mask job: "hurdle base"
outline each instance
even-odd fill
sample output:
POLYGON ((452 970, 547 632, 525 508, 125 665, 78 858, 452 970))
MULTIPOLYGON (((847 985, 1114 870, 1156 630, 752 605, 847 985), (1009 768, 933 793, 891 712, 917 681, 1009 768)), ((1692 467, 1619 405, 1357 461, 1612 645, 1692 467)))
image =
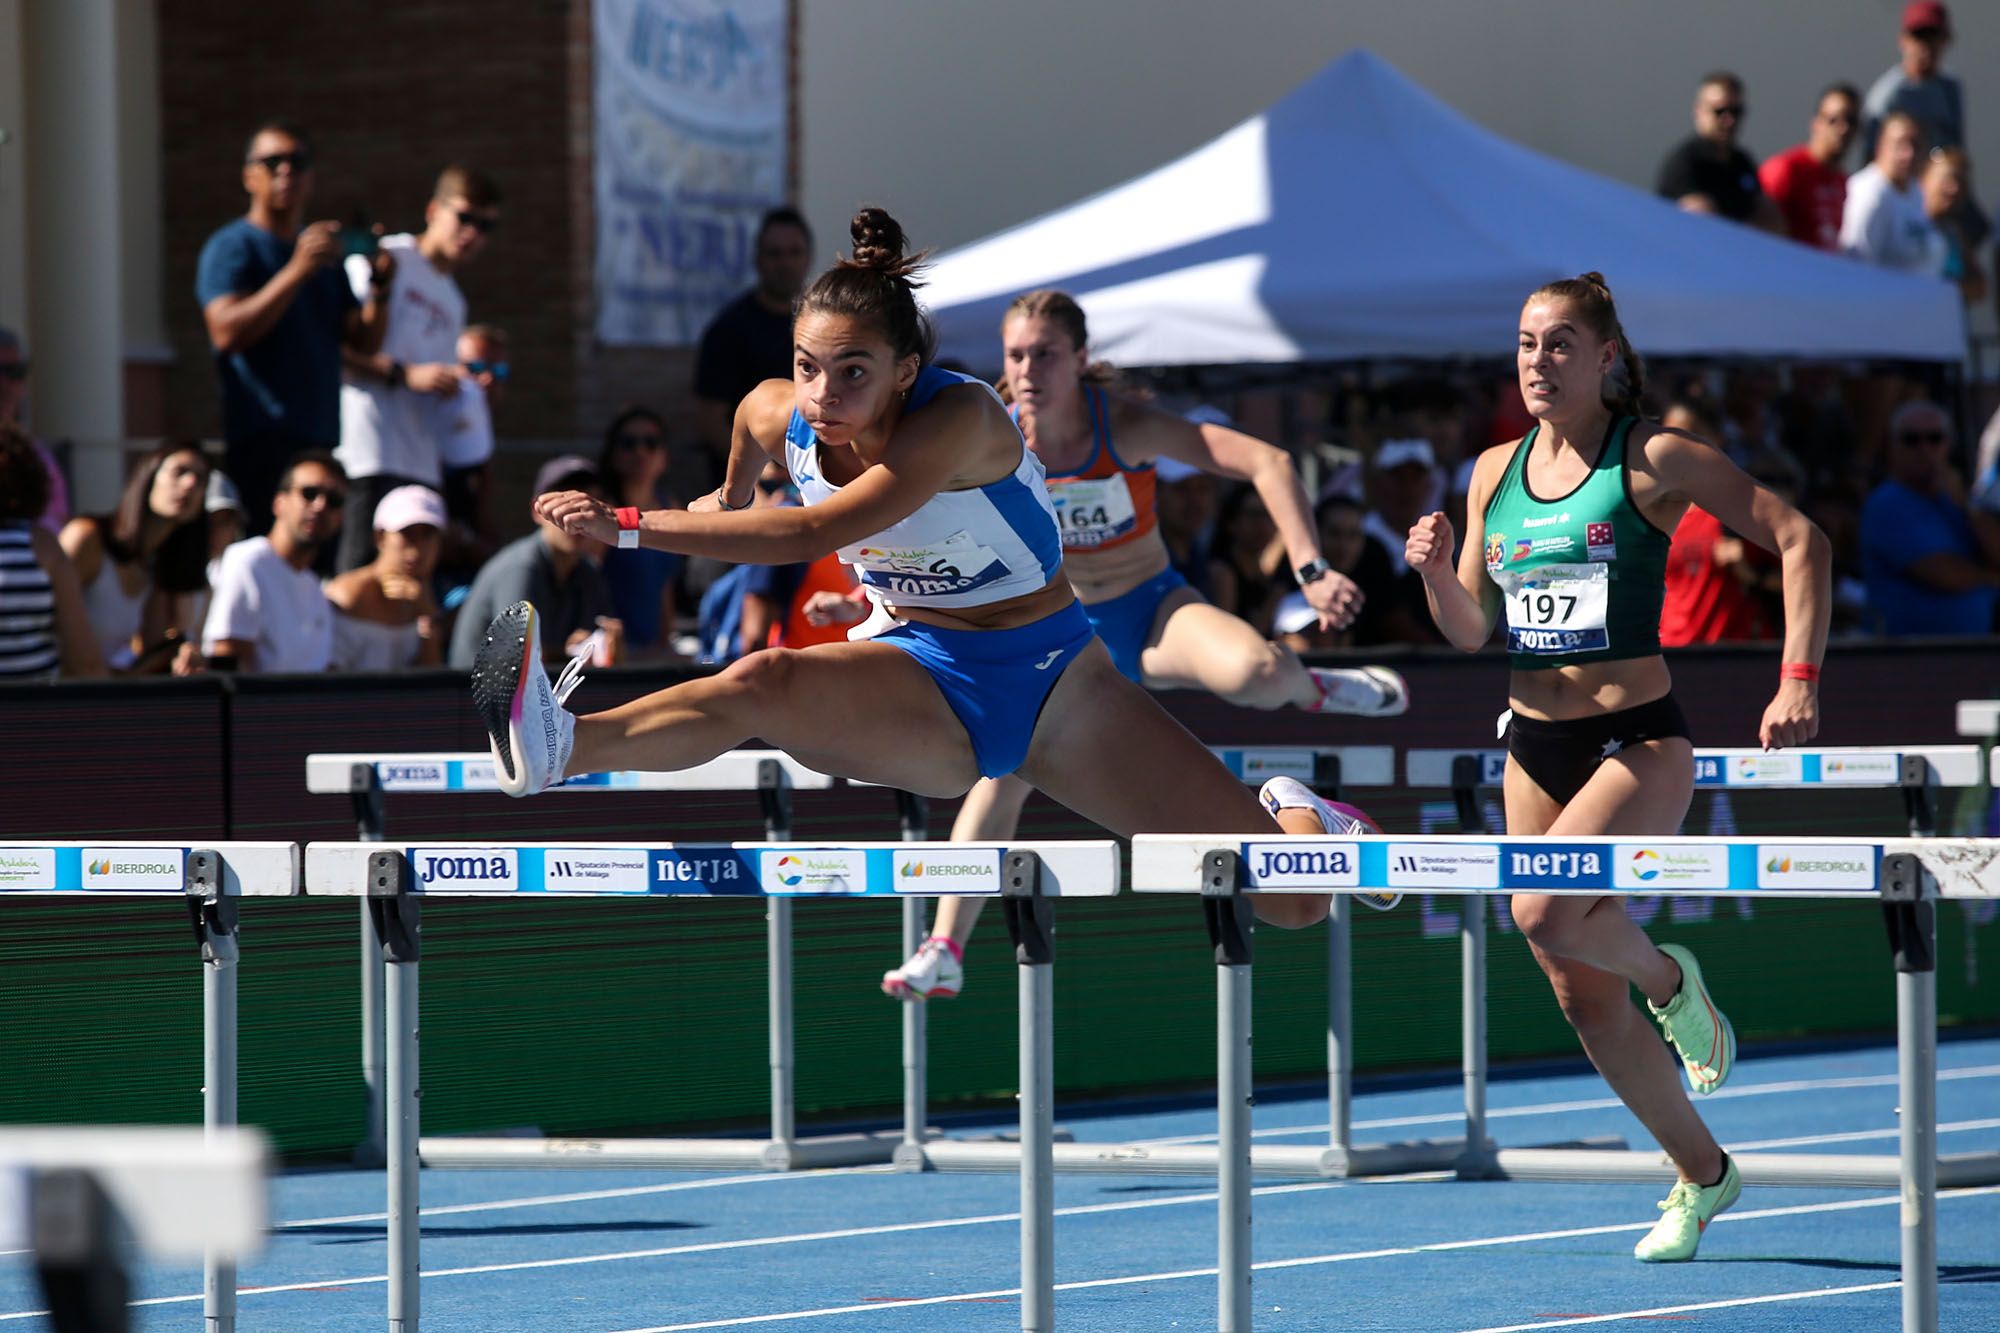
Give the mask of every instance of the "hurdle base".
MULTIPOLYGON (((1674 1165, 1659 1151, 1606 1152, 1540 1148, 1502 1149, 1497 1153, 1488 1178, 1545 1181, 1624 1181, 1670 1183, 1678 1178, 1674 1165)), ((1889 1155, 1748 1153, 1733 1155, 1745 1185, 1898 1190, 1902 1185, 1899 1157, 1889 1155)), ((1967 1153, 1938 1158, 1938 1184, 1941 1189, 2000 1184, 2000 1153, 1967 1153)))
POLYGON ((900 1140, 899 1131, 801 1138, 791 1141, 728 1139, 473 1138, 445 1137, 421 1139, 419 1146, 420 1165, 435 1169, 560 1169, 651 1168, 693 1170, 793 1171, 889 1163, 900 1140))
MULTIPOLYGON (((983 1146, 1012 1146, 1018 1164, 1019 1131, 1002 1131, 986 1134, 952 1135, 932 1126, 923 1145, 904 1142, 897 1144, 891 1163, 899 1173, 920 1173, 931 1169, 928 1153, 930 1147, 937 1144, 969 1144, 983 1146)), ((1057 1144, 1074 1143, 1074 1132, 1058 1125, 1051 1130, 1051 1141, 1057 1144)))

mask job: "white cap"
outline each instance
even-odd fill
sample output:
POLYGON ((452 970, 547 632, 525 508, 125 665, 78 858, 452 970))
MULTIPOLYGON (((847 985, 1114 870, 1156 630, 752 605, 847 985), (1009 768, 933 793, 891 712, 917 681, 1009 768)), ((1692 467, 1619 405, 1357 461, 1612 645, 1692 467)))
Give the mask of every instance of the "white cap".
POLYGON ((206 489, 205 511, 211 513, 232 510, 242 513, 244 508, 238 489, 230 478, 218 468, 209 473, 206 489))
POLYGON ((1163 483, 1177 483, 1203 474, 1203 470, 1180 460, 1160 455, 1153 460, 1156 479, 1163 483))
POLYGON ((441 497, 428 487, 413 484, 397 488, 384 495, 374 511, 373 526, 376 531, 399 532, 412 526, 427 525, 440 529, 447 526, 446 511, 441 497))
POLYGON ((1318 623, 1318 613, 1307 601, 1302 592, 1294 591, 1283 598, 1275 610, 1273 620, 1273 632, 1278 634, 1306 632, 1316 627, 1318 623))
POLYGON ((1371 461, 1376 470, 1384 471, 1410 464, 1418 464, 1428 469, 1435 468, 1435 456, 1431 443, 1425 438, 1386 439, 1378 447, 1371 461))

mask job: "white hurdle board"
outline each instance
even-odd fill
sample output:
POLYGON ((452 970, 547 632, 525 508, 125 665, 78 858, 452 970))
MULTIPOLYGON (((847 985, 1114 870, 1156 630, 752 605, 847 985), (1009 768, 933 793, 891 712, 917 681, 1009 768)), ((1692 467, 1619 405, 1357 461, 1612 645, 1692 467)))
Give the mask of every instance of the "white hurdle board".
POLYGON ((213 1253, 239 1259, 262 1250, 268 1225, 267 1183, 271 1154, 263 1131, 252 1128, 221 1129, 132 1127, 0 1127, 0 1250, 33 1248, 36 1239, 30 1200, 35 1177, 61 1172, 81 1172, 100 1184, 132 1240, 149 1256, 168 1261, 198 1261, 213 1253))
MULTIPOLYGON (((223 842, 168 844, 150 840, 44 841, 0 841, 0 895, 60 898, 121 897, 173 897, 193 908, 203 973, 204 1124, 212 1131, 234 1128, 237 1120, 237 969, 236 900, 243 897, 289 897, 300 890, 300 850, 294 842, 223 842)), ((210 1249, 205 1266, 205 1308, 207 1333, 231 1333, 235 1326, 235 1267, 230 1249, 210 1249)))
MULTIPOLYGON (((418 1045, 419 902, 427 896, 486 899, 726 897, 902 899, 967 893, 1000 896, 1021 913, 1021 1205, 1024 1327, 1047 1328, 1053 1320, 1053 1028, 1047 916, 1056 898, 1113 897, 1120 889, 1120 853, 1116 841, 1016 843, 884 842, 576 843, 313 843, 305 851, 306 893, 362 898, 379 910, 387 966, 389 1306, 391 1328, 414 1329, 419 1314, 419 1166, 428 1165, 706 1168, 840 1165, 852 1160, 879 1161, 869 1135, 844 1150, 838 1140, 638 1140, 420 1140, 418 1045)), ((773 1034, 773 1051, 790 1045, 789 1030, 773 1034)))
POLYGON ((2000 699, 1983 700, 1962 700, 1957 702, 1955 710, 1956 732, 1961 736, 1986 738, 2000 735, 2000 699))
MULTIPOLYGON (((1792 789, 1814 787, 1873 788, 1900 786, 1904 758, 1921 758, 1927 766, 1927 782, 1938 787, 1977 786, 1981 779, 1980 747, 1972 745, 1928 745, 1897 748, 1875 747, 1831 747, 1769 751, 1753 748, 1696 748, 1695 785, 1700 788, 1759 789, 1792 789)), ((1469 755, 1479 763, 1479 786, 1500 785, 1507 757, 1504 748, 1482 749, 1411 749, 1405 756, 1405 782, 1412 788, 1452 788, 1456 760, 1469 755)))
MULTIPOLYGON (((1937 1328, 1937 1187, 2000 1183, 2000 1153, 1936 1154, 1935 898, 2000 898, 2000 839, 1491 837, 1481 836, 1248 839, 1237 835, 1142 835, 1133 839, 1132 889, 1225 898, 1240 923, 1250 894, 1409 891, 1472 895, 1524 892, 1598 896, 1719 894, 1875 900, 1887 913, 1896 961, 1901 1142, 1897 1158, 1812 1154, 1740 1154, 1734 1158, 1746 1183, 1900 1189, 1903 1327, 1907 1333, 1934 1333, 1937 1328)), ((1248 1329, 1251 1254, 1249 1188, 1254 1158, 1249 1134, 1250 952, 1246 939, 1228 960, 1218 946, 1219 1327, 1248 1329)), ((1675 1169, 1657 1153, 1482 1148, 1475 1141, 1460 1164, 1461 1176, 1549 1180, 1669 1180, 1675 1169)))
MULTIPOLYGON (((369 770, 383 793, 497 792, 499 788, 491 755, 485 752, 414 752, 410 753, 326 753, 307 756, 307 791, 314 794, 352 793, 356 768, 369 770)), ((550 789, 556 791, 753 791, 758 787, 763 764, 776 763, 796 789, 826 789, 836 781, 777 750, 738 750, 689 768, 670 772, 622 771, 577 775, 550 789)))

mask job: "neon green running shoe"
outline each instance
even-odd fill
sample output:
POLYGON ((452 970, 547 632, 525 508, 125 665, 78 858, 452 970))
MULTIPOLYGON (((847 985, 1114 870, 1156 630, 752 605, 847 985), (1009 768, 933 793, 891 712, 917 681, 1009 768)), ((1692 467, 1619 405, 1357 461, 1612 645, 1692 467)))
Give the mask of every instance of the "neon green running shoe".
POLYGON ((1672 944, 1659 946, 1661 952, 1676 961, 1682 972, 1682 987, 1665 1007, 1654 1006, 1648 999, 1647 1007, 1684 1064, 1692 1092, 1707 1096, 1724 1086, 1732 1070, 1737 1046, 1733 1029, 1706 989, 1698 963, 1686 948, 1672 944))
POLYGON ((1736 1163, 1725 1154, 1725 1171, 1719 1184, 1707 1188, 1686 1180, 1678 1182, 1665 1200, 1658 1205, 1664 1216, 1635 1247, 1634 1256, 1644 1263, 1681 1262, 1693 1259, 1706 1226, 1715 1216, 1732 1205, 1740 1195, 1742 1182, 1736 1163))

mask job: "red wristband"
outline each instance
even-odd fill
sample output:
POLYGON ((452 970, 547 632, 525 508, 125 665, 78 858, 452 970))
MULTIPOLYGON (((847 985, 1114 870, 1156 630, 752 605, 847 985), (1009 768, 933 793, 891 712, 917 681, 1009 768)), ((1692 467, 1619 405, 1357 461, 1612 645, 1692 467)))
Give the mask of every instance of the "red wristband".
POLYGON ((1821 674, 1820 668, 1807 663, 1788 662, 1781 664, 1780 673, 1781 680, 1796 680, 1815 683, 1819 681, 1821 674))
POLYGON ((636 507, 620 507, 615 510, 615 515, 618 526, 618 546, 624 549, 635 549, 639 546, 638 537, 641 524, 641 510, 636 507))

